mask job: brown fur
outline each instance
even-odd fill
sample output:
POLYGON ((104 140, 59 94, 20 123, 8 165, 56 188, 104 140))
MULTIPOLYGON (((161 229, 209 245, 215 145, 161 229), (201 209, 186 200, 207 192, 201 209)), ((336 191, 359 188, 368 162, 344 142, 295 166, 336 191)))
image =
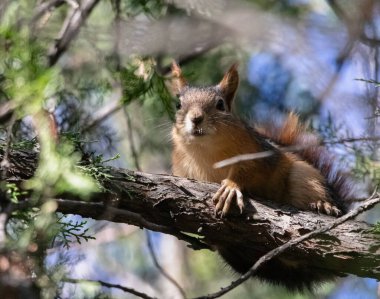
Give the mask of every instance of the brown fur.
MULTIPOLYGON (((328 191, 325 178, 318 170, 295 154, 287 153, 281 153, 273 146, 268 143, 252 128, 248 127, 238 119, 233 116, 230 111, 231 104, 238 85, 238 75, 236 66, 232 66, 217 87, 197 88, 181 85, 177 92, 180 96, 182 106, 176 117, 176 123, 172 132, 174 148, 173 149, 173 174, 191 178, 219 183, 226 179, 225 184, 229 185, 232 189, 250 193, 262 197, 291 204, 301 209, 314 209, 329 214, 340 215, 339 209, 333 203, 328 191), (270 148, 277 153, 270 158, 241 162, 232 166, 219 169, 214 169, 213 165, 217 162, 237 155, 260 152, 270 148), (187 131, 186 126, 200 127, 205 132, 199 136, 195 136, 187 131), (225 111, 219 111, 214 107, 218 99, 223 99, 226 104, 225 111), (202 123, 198 125, 193 124, 191 120, 196 118, 202 118, 202 123)), ((291 113, 282 127, 275 132, 269 132, 275 140, 287 144, 293 144, 304 130, 299 124, 297 116, 291 113)), ((175 65, 173 75, 182 76, 178 66, 175 65)), ((224 209, 225 204, 220 204, 223 216, 228 212, 229 206, 224 209)), ((218 195, 217 202, 226 200, 228 193, 223 197, 218 195)), ((186 82, 181 76, 181 82, 186 82)), ((268 132, 262 129, 262 134, 268 132)))
POLYGON ((327 151, 325 147, 319 145, 320 143, 318 136, 307 131, 304 125, 299 120, 298 116, 294 113, 290 113, 282 125, 276 125, 273 123, 268 123, 264 126, 260 126, 258 130, 260 134, 282 146, 300 146, 300 150, 296 154, 320 172, 326 182, 326 188, 335 205, 345 213, 349 208, 351 199, 354 198, 354 191, 352 187, 352 182, 347 174, 335 168, 334 157, 327 151))
MULTIPOLYGON (((210 87, 192 87, 188 86, 178 65, 173 64, 174 92, 179 95, 180 103, 172 133, 173 145, 172 161, 174 175, 223 184, 213 198, 218 212, 224 217, 229 211, 233 199, 242 211, 244 204, 241 191, 271 200, 287 203, 304 210, 315 210, 331 215, 340 215, 341 211, 334 202, 335 194, 342 195, 341 188, 346 188, 346 181, 337 173, 332 172, 331 161, 319 147, 314 145, 305 149, 299 153, 282 153, 272 141, 281 146, 302 145, 306 142, 316 141, 315 137, 309 138, 303 125, 300 124, 297 116, 291 112, 282 126, 250 127, 231 114, 232 102, 237 89, 239 80, 236 65, 232 66, 218 85, 210 87), (275 153, 266 158, 240 162, 231 166, 217 169, 213 167, 215 163, 237 155, 260 152, 270 150, 275 153), (272 142, 268 142, 268 137, 272 142)), ((261 269, 259 276, 275 283, 281 283, 292 289, 300 289, 304 287, 311 287, 312 283, 331 275, 309 269, 306 265, 275 259, 261 269), (276 271, 271 269, 271 265, 276 267, 276 271)), ((264 252, 249 252, 243 248, 234 248, 230 246, 217 247, 221 255, 236 271, 245 272, 264 252)))

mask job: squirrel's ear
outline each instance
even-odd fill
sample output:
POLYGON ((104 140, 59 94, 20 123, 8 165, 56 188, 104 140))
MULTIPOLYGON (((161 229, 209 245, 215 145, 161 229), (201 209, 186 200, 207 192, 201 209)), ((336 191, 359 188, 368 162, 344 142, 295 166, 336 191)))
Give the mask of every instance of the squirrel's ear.
POLYGON ((179 66, 174 60, 172 63, 171 70, 173 78, 172 81, 172 89, 174 94, 180 94, 183 89, 183 88, 187 86, 187 82, 185 78, 183 77, 181 68, 179 66))
POLYGON ((218 85, 224 96, 228 106, 229 110, 231 110, 232 103, 236 93, 239 83, 239 77, 237 69, 237 62, 230 67, 230 68, 224 76, 220 83, 218 85))

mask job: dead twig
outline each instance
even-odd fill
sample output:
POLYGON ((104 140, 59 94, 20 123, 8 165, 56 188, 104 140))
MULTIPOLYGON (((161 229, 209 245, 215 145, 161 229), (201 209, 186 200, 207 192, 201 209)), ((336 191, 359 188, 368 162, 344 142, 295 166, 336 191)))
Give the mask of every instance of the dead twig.
POLYGON ((256 153, 252 153, 248 154, 238 155, 218 162, 213 165, 214 168, 221 168, 235 164, 240 162, 259 159, 265 158, 275 154, 279 152, 283 153, 288 152, 295 152, 304 150, 310 147, 338 144, 355 142, 362 141, 380 141, 380 136, 367 136, 369 137, 348 138, 344 138, 334 141, 322 141, 314 143, 310 143, 305 145, 297 145, 278 148, 275 150, 269 150, 256 153))
POLYGON ((126 119, 127 123, 128 137, 129 141, 130 149, 133 159, 135 166, 135 168, 139 171, 141 171, 141 169, 137 152, 136 147, 134 141, 134 137, 133 130, 132 126, 131 119, 126 109, 124 107, 124 112, 126 119))
POLYGON ((169 280, 178 290, 183 298, 186 298, 186 295, 183 289, 176 280, 173 279, 162 267, 159 263, 156 255, 154 251, 152 241, 150 235, 151 234, 147 231, 146 233, 147 241, 148 248, 154 264, 155 266, 163 276, 169 280))
POLYGON ((87 19, 94 8, 99 2, 99 0, 83 0, 79 7, 73 7, 71 11, 69 11, 63 24, 60 33, 59 37, 51 47, 48 55, 49 59, 49 63, 51 66, 55 64, 61 56, 68 48, 71 43, 75 38, 79 32, 81 27, 87 19))
MULTIPOLYGON (((16 107, 15 103, 11 101, 7 97, 7 102, 4 103, 0 105, 0 124, 2 125, 8 123, 11 119, 13 114, 16 107)), ((1 89, 0 91, 1 93, 1 89)))
POLYGON ((234 281, 230 283, 227 287, 223 287, 220 291, 204 296, 197 297, 193 299, 211 299, 220 297, 240 285, 254 275, 261 266, 265 263, 284 252, 286 250, 302 242, 311 238, 315 237, 320 234, 331 230, 341 224, 349 220, 354 218, 365 211, 371 208, 376 204, 380 203, 380 194, 375 191, 373 195, 360 205, 345 215, 313 231, 292 240, 272 250, 260 258, 250 269, 250 270, 234 281))
POLYGON ((63 282, 75 284, 80 283, 92 283, 99 284, 103 287, 110 288, 115 288, 134 295, 141 298, 148 299, 156 299, 156 297, 152 297, 144 293, 137 291, 134 289, 116 284, 113 284, 109 283, 99 280, 81 279, 65 278, 64 277, 63 282))
POLYGON ((43 15, 47 13, 65 3, 65 1, 63 0, 52 0, 43 2, 39 5, 38 5, 34 11, 34 15, 32 19, 32 24, 39 20, 43 15))
POLYGON ((118 111, 123 107, 123 103, 118 99, 114 99, 116 100, 113 100, 107 105, 101 108, 97 111, 94 114, 93 118, 87 122, 85 126, 82 130, 82 132, 86 132, 89 131, 100 123, 102 122, 110 116, 118 111))

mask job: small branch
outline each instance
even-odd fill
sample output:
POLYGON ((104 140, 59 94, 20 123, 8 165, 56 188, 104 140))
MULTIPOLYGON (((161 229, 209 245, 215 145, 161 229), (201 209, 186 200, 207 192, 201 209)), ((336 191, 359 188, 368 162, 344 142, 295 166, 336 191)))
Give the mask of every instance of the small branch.
POLYGON ((260 159, 268 157, 275 154, 278 151, 283 153, 288 152, 295 152, 304 150, 310 147, 338 144, 355 142, 362 141, 380 141, 380 136, 368 136, 370 137, 349 138, 345 138, 334 141, 322 141, 314 143, 303 145, 297 145, 285 147, 278 148, 275 150, 269 150, 256 153, 246 154, 234 156, 232 157, 218 162, 213 165, 214 168, 221 168, 241 162, 246 161, 260 159))
POLYGON ((337 83, 344 65, 350 56, 352 51, 355 44, 353 40, 349 40, 336 59, 336 68, 334 73, 330 79, 329 82, 326 87, 317 97, 317 98, 321 103, 325 101, 326 100, 328 96, 334 88, 336 84, 337 83))
POLYGON ((363 44, 365 44, 370 47, 377 48, 375 47, 380 47, 380 39, 368 37, 365 33, 363 33, 360 38, 360 39, 363 44))
POLYGON ((115 12, 114 24, 115 28, 115 33, 116 37, 114 41, 114 45, 113 54, 115 56, 116 60, 116 70, 119 72, 121 69, 121 59, 120 55, 121 51, 121 42, 123 39, 121 35, 122 26, 121 21, 121 4, 120 0, 113 0, 115 1, 111 1, 113 5, 115 12))
POLYGON ((9 0, 2 0, 0 4, 0 18, 2 18, 5 11, 9 3, 9 0))
MULTIPOLYGON (((210 51, 219 46, 224 42, 220 40, 216 40, 211 42, 199 49, 198 48, 194 51, 185 55, 182 56, 177 59, 177 63, 182 66, 205 54, 210 51)), ((171 71, 171 66, 169 65, 165 67, 161 67, 159 63, 158 65, 158 70, 159 70, 161 74, 165 75, 170 73, 171 71)))
POLYGON ((123 103, 121 101, 121 91, 117 90, 116 92, 115 90, 115 94, 113 97, 116 99, 111 100, 107 105, 101 108, 97 111, 94 114, 93 118, 91 118, 81 131, 85 132, 89 131, 107 118, 111 115, 118 111, 123 107, 123 103))
POLYGON ((68 48, 71 43, 75 38, 79 32, 80 28, 84 23, 87 19, 91 12, 94 8, 99 2, 99 0, 81 0, 81 5, 69 12, 63 25, 61 29, 61 33, 59 38, 55 42, 51 48, 48 55, 49 57, 49 63, 51 66, 55 64, 61 56, 68 48))
POLYGON ((361 6, 358 4, 359 11, 357 15, 362 15, 356 19, 354 19, 349 17, 339 4, 337 4, 335 0, 327 0, 328 3, 332 10, 337 16, 345 25, 349 34, 348 39, 344 47, 340 52, 336 60, 336 69, 329 83, 322 93, 318 97, 321 103, 324 101, 333 89, 340 76, 341 72, 346 61, 349 59, 356 42, 362 38, 360 37, 364 34, 365 26, 365 11, 368 10, 368 11, 372 9, 372 4, 368 2, 361 6))
POLYGON ((239 278, 231 283, 229 286, 223 288, 219 291, 212 294, 207 295, 194 298, 195 299, 211 299, 220 297, 240 285, 247 280, 253 276, 262 265, 282 253, 286 250, 299 244, 304 241, 331 230, 341 224, 349 220, 354 218, 363 212, 368 210, 380 202, 380 193, 376 194, 374 193, 369 199, 345 215, 332 221, 328 224, 321 227, 320 228, 301 236, 290 241, 270 251, 259 259, 248 271, 239 278))
POLYGON ((141 169, 137 152, 136 147, 134 141, 134 137, 133 130, 132 126, 131 119, 126 109, 124 107, 124 112, 126 119, 127 123, 128 137, 130 146, 130 150, 132 155, 135 166, 138 171, 141 171, 141 169))
POLYGON ((152 297, 147 295, 147 294, 137 291, 131 288, 125 287, 117 284, 113 284, 109 283, 99 280, 82 279, 64 278, 63 281, 69 283, 77 284, 78 283, 94 283, 99 284, 103 287, 110 288, 115 288, 134 295, 141 298, 148 299, 156 299, 156 297, 152 297))
POLYGON ((39 19, 45 14, 49 12, 54 8, 56 8, 63 4, 64 4, 65 1, 63 0, 52 0, 43 2, 39 5, 38 5, 34 12, 34 15, 32 19, 32 23, 34 23, 39 19))
POLYGON ((186 295, 183 289, 178 283, 178 282, 171 277, 161 266, 158 262, 156 255, 154 251, 153 246, 150 235, 151 234, 147 231, 146 233, 147 241, 148 248, 154 264, 155 266, 165 278, 167 278, 177 289, 180 293, 182 297, 182 298, 186 298, 186 295))
POLYGON ((366 137, 362 137, 354 138, 355 137, 350 138, 346 138, 340 139, 336 141, 329 141, 321 142, 320 145, 328 145, 335 144, 348 143, 360 141, 378 141, 380 140, 380 136, 370 136, 366 137))
POLYGON ((6 243, 6 226, 8 219, 9 216, 7 212, 1 212, 0 215, 0 248, 3 248, 6 243))
POLYGON ((15 103, 6 97, 8 96, 5 94, 0 90, 0 91, 6 98, 7 100, 8 101, 0 105, 0 124, 2 125, 8 123, 11 119, 13 114, 16 107, 15 103))
MULTIPOLYGON (((125 106, 120 101, 122 96, 121 92, 117 91, 115 98, 106 106, 101 108, 94 113, 94 117, 88 122, 82 131, 83 132, 89 131, 92 128, 108 118, 108 117, 117 112, 125 106)), ((179 59, 179 64, 184 65, 190 62, 196 58, 206 53, 221 44, 211 44, 207 47, 206 47, 201 51, 192 53, 179 59)), ((165 75, 170 72, 170 65, 162 69, 159 67, 159 72, 165 75)), ((138 168, 136 164, 137 170, 138 168)))

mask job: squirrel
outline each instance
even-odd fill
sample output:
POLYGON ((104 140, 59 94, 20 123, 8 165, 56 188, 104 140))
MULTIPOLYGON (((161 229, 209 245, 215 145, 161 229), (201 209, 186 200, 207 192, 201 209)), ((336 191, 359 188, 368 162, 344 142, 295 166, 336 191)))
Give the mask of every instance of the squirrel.
MULTIPOLYGON (((178 64, 172 62, 172 75, 173 91, 178 97, 176 117, 172 132, 173 149, 172 154, 172 170, 174 175, 205 181, 221 183, 221 186, 212 199, 215 205, 216 213, 224 217, 229 213, 231 206, 235 201, 242 214, 244 207, 243 193, 292 205, 302 210, 312 210, 332 216, 339 216, 346 212, 348 207, 343 203, 351 195, 348 178, 334 168, 332 159, 328 154, 306 131, 306 127, 300 123, 298 116, 291 112, 281 126, 268 126, 254 127, 247 124, 232 114, 232 105, 239 83, 239 76, 236 64, 232 65, 217 86, 197 87, 189 86, 178 64), (226 167, 216 169, 212 166, 217 162, 239 155, 260 152, 272 150, 274 154, 265 158, 239 162, 226 167), (297 153, 280 151, 279 146, 297 146, 302 147, 297 153)), ((310 269, 305 265, 289 265, 289 262, 279 259, 272 259, 258 271, 258 276, 270 282, 283 285, 292 290, 310 288, 316 283, 333 277, 331 273, 320 270, 310 269)), ((238 272, 245 273, 266 252, 252 252, 248 249, 223 246, 217 248, 220 254, 231 267, 238 272)))

